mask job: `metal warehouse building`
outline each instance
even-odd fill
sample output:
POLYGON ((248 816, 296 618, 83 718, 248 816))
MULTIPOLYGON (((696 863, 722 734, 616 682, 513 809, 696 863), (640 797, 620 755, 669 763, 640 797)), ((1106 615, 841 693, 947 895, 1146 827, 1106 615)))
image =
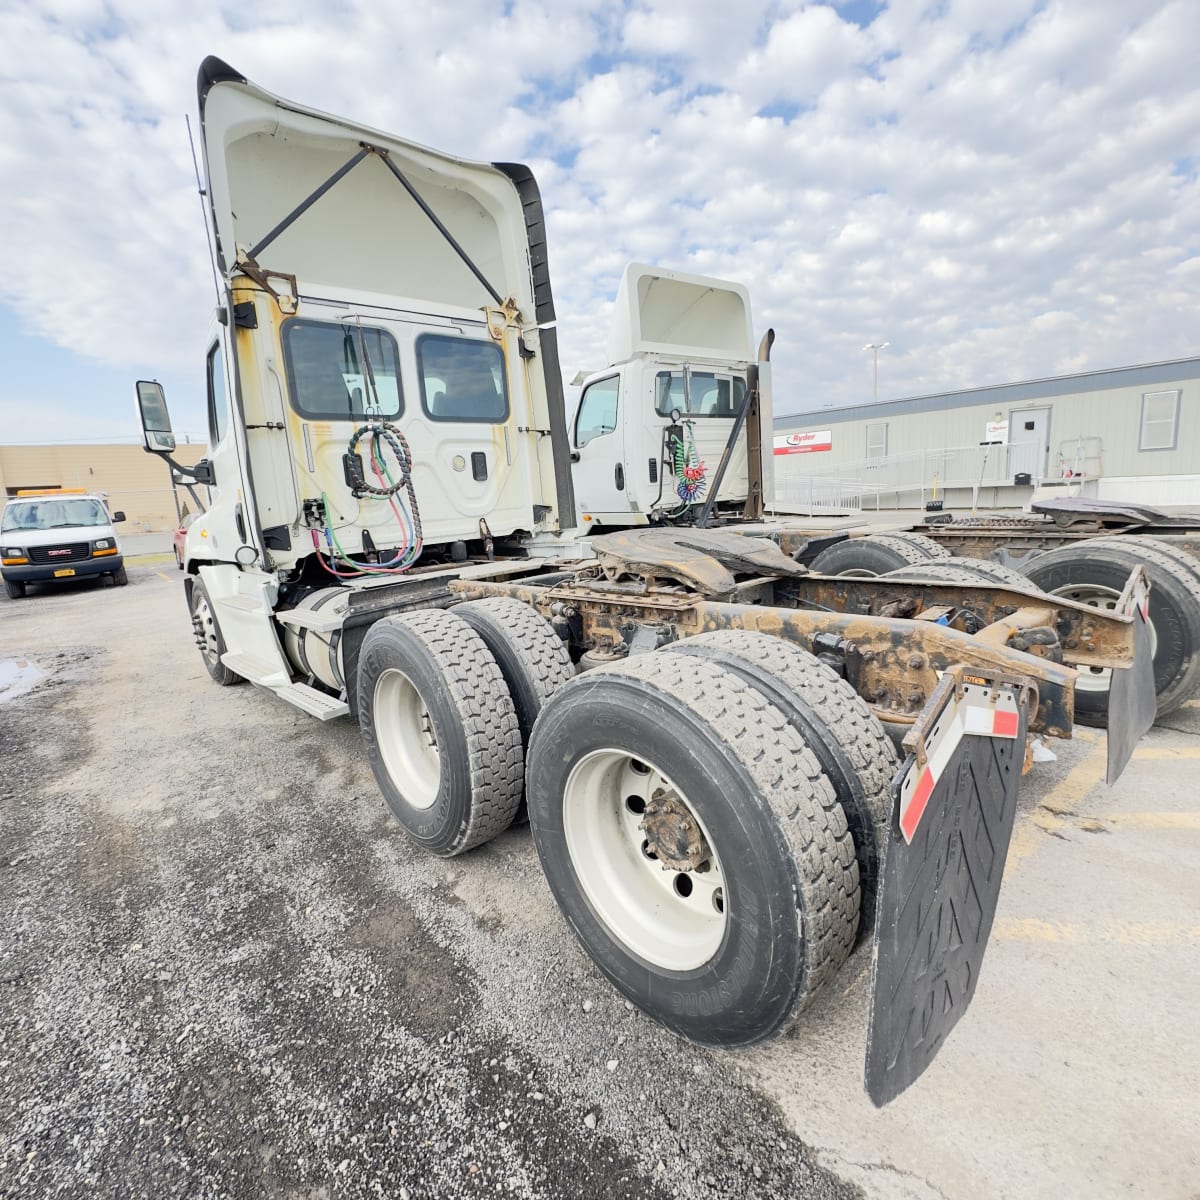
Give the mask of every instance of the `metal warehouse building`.
POLYGON ((774 459, 778 502, 815 507, 920 507, 936 493, 950 507, 1020 507, 1039 488, 1154 505, 1200 505, 1200 358, 1184 359, 776 417, 774 459))
MULTIPOLYGON (((119 532, 129 533, 170 530, 177 524, 182 503, 194 510, 196 504, 172 487, 169 470, 158 457, 147 454, 140 444, 59 444, 55 445, 0 445, 0 505, 23 489, 81 489, 106 495, 111 510, 125 510, 128 519, 119 532)), ((174 457, 184 465, 193 465, 207 452, 204 445, 180 444, 174 457)))

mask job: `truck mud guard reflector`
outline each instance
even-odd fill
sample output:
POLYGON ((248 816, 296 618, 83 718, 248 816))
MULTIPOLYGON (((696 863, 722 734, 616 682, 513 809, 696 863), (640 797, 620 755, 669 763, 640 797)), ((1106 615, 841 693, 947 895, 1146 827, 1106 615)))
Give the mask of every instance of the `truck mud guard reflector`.
POLYGON ((930 1064, 973 997, 993 921, 1014 821, 1033 692, 1009 681, 993 682, 964 674, 960 667, 944 676, 923 719, 904 744, 910 752, 892 783, 893 806, 885 843, 874 933, 871 1007, 865 1073, 866 1090, 877 1107, 890 1102, 916 1080, 930 1064))

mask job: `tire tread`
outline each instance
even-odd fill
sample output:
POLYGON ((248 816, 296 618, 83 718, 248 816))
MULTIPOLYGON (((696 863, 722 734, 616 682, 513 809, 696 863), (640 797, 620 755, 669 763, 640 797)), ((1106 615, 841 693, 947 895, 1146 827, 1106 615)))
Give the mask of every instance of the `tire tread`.
POLYGON ((891 784, 898 766, 896 751, 882 724, 850 684, 812 654, 781 638, 756 632, 731 630, 701 634, 672 644, 666 651, 685 655, 707 647, 730 653, 784 686, 808 711, 806 715, 825 729, 856 776, 863 792, 861 801, 846 788, 839 788, 832 779, 854 840, 862 893, 861 933, 869 930, 873 917, 879 861, 892 811, 891 784))
POLYGON ((512 823, 524 791, 524 755, 516 712, 498 664, 478 633, 451 610, 429 609, 404 613, 385 619, 388 625, 405 627, 437 663, 449 698, 466 735, 472 796, 468 820, 450 847, 442 852, 447 856, 459 855, 496 837, 512 823))
POLYGON ((804 941, 803 964, 792 1009, 778 1033, 787 1028, 837 972, 853 948, 860 919, 861 892, 854 844, 835 790, 812 753, 778 708, 752 687, 716 664, 676 654, 650 653, 590 671, 580 680, 593 681, 602 673, 636 678, 688 709, 740 763, 769 804, 797 867, 797 916, 804 941))

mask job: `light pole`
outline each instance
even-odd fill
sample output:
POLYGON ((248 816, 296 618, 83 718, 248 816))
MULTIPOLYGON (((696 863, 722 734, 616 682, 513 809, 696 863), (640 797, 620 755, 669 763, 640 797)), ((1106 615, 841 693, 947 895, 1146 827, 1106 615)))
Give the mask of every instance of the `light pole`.
POLYGON ((871 351, 873 355, 873 402, 877 401, 877 385, 878 363, 878 355, 879 351, 887 347, 890 343, 886 341, 882 343, 869 343, 862 348, 871 351))

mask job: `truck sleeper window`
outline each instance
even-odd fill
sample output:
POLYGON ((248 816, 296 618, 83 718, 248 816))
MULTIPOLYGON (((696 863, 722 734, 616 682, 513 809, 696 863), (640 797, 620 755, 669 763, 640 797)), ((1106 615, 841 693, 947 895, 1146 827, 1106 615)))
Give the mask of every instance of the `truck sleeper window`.
POLYGON ((656 412, 662 416, 670 416, 675 409, 689 417, 733 417, 740 410, 745 394, 745 383, 742 378, 705 372, 693 371, 690 376, 689 404, 685 404, 683 372, 664 372, 657 373, 655 382, 656 412))
POLYGON ((396 341, 387 331, 371 327, 294 319, 283 325, 283 340, 293 408, 305 418, 328 420, 359 420, 366 417, 377 397, 380 416, 391 419, 401 415, 403 406, 396 341))
POLYGON ((437 335, 422 335, 417 341, 418 365, 424 411, 432 419, 441 421, 497 423, 506 420, 508 407, 503 354, 495 344, 475 339, 437 335))

